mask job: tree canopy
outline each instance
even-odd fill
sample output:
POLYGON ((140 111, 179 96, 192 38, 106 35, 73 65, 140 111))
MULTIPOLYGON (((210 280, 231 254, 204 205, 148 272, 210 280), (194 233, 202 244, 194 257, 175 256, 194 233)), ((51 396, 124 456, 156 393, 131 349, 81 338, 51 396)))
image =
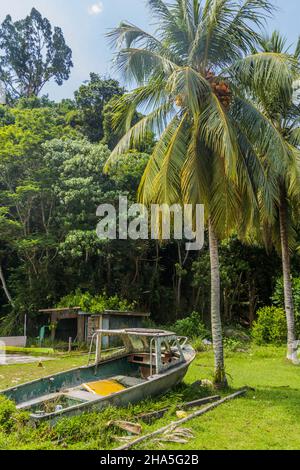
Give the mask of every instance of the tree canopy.
POLYGON ((92 73, 91 72, 89 81, 80 86, 79 90, 75 92, 75 99, 77 108, 80 114, 79 117, 82 123, 82 131, 87 138, 92 142, 99 142, 104 136, 102 116, 105 105, 115 96, 120 96, 124 93, 124 89, 120 87, 118 80, 101 78, 98 74, 92 73))
POLYGON ((62 31, 59 27, 52 27, 48 19, 43 17, 34 7, 28 16, 24 19, 14 22, 11 16, 7 15, 0 28, 0 48, 1 52, 0 61, 0 79, 5 85, 7 96, 10 100, 24 96, 29 97, 33 95, 39 95, 46 83, 52 79, 59 85, 69 78, 72 65, 72 52, 66 43, 62 31))

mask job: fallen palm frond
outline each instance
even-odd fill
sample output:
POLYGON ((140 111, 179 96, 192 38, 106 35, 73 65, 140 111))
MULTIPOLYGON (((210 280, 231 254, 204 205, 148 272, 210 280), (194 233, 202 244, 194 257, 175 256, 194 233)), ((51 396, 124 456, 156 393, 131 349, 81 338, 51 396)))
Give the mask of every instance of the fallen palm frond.
POLYGON ((190 429, 173 426, 172 428, 171 428, 162 435, 161 438, 157 438, 153 440, 153 442, 157 442, 160 446, 161 445, 166 442, 176 443, 183 444, 187 444, 190 439, 194 438, 194 434, 193 433, 190 429))

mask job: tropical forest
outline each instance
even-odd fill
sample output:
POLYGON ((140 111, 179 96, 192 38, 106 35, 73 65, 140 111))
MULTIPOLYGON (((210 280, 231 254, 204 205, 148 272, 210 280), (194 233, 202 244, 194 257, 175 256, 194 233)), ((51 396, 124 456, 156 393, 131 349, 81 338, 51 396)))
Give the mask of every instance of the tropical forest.
POLYGON ((123 0, 96 2, 80 13, 77 0, 65 31, 39 1, 26 1, 20 11, 4 0, 0 12, 0 449, 5 450, 187 450, 300 450, 300 53, 299 26, 295 42, 286 37, 282 9, 292 22, 293 11, 300 13, 298 1, 240 0, 129 0, 125 18, 119 18, 117 7, 123 0), (190 207, 190 228, 197 229, 197 208, 202 207, 203 243, 196 249, 188 249, 187 236, 176 237, 176 208, 190 207), (109 57, 109 69, 95 64, 74 87, 72 79, 78 66, 79 42, 109 57), (136 218, 136 237, 121 232, 120 200, 126 200, 132 217, 143 211, 159 210, 152 230, 136 218), (95 23, 98 44, 90 44, 85 26, 73 44, 71 33, 77 12, 95 23), (107 222, 107 236, 99 236, 99 227, 110 209, 117 216, 114 223, 107 222), (168 209, 170 236, 165 237, 164 213, 168 209), (143 11, 138 22, 137 6, 143 11))

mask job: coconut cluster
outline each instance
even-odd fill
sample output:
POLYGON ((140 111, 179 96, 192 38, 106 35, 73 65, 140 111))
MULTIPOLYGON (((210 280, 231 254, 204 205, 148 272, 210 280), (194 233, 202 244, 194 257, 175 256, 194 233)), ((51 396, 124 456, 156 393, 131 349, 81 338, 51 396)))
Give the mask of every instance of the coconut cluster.
POLYGON ((209 82, 214 93, 218 98, 221 103, 226 109, 230 107, 232 94, 229 86, 225 81, 220 79, 213 74, 212 72, 208 72, 206 75, 206 80, 209 82))
MULTIPOLYGON (((221 104, 227 109, 228 109, 231 103, 232 94, 231 93, 230 86, 223 80, 217 77, 211 72, 207 72, 205 79, 209 82, 212 89, 214 93, 218 98, 221 104)), ((178 94, 175 99, 175 103, 178 108, 183 108, 185 104, 185 95, 181 94, 178 94)))

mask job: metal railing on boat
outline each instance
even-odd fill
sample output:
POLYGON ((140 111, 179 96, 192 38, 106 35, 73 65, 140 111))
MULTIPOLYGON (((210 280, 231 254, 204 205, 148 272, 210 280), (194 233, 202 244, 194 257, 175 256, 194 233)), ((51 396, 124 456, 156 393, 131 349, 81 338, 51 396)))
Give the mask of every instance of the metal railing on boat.
MULTIPOLYGON (((90 360, 92 353, 94 338, 98 336, 98 333, 94 333, 92 337, 90 346, 89 351, 87 366, 91 365, 90 364, 90 360)), ((97 361, 97 357, 95 360, 95 365, 97 361)))

